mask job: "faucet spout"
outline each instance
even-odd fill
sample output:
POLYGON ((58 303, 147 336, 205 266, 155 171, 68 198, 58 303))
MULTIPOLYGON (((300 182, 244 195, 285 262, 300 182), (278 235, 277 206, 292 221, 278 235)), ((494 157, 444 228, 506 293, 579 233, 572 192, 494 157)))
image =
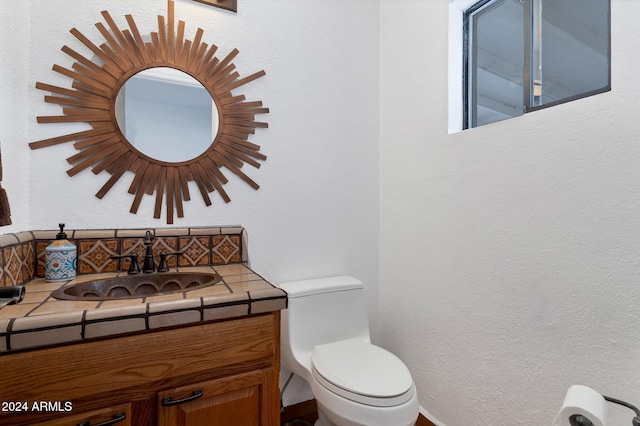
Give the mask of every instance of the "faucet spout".
POLYGON ((155 238, 154 234, 150 231, 146 231, 145 235, 144 244, 146 248, 146 252, 143 265, 143 273, 153 273, 155 270, 155 264, 153 256, 153 249, 152 251, 153 239, 155 238))

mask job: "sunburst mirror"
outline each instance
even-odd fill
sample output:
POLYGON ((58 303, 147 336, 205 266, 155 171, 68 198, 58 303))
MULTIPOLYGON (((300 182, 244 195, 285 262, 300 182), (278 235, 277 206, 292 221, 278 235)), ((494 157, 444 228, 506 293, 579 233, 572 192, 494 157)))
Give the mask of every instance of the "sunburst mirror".
MULTIPOLYGON (((241 170, 245 164, 258 168, 267 157, 260 152, 260 146, 249 141, 249 135, 254 134, 256 128, 267 128, 268 123, 256 121, 256 115, 270 112, 260 101, 247 101, 244 95, 232 94, 236 89, 265 75, 263 70, 242 78, 231 61, 240 53, 235 48, 222 59, 216 58, 217 46, 202 42, 204 30, 198 27, 193 40, 185 38, 185 22, 174 20, 174 1, 168 0, 168 17, 158 16, 158 31, 143 39, 132 16, 126 15, 127 29, 121 30, 107 11, 101 12, 107 26, 100 22, 95 24, 105 41, 98 46, 74 28, 70 32, 96 56, 89 59, 65 45, 61 50, 75 60, 71 70, 55 64, 52 70, 72 79, 71 89, 38 82, 35 88, 48 92, 44 97, 45 102, 61 105, 63 112, 62 116, 37 116, 37 123, 59 123, 88 122, 92 129, 72 133, 29 143, 33 150, 73 141, 78 153, 66 159, 72 166, 67 172, 71 177, 90 167, 95 175, 105 171, 112 175, 96 194, 101 200, 126 172, 133 172, 133 179, 128 191, 133 197, 130 212, 136 214, 144 195, 155 195, 154 218, 160 219, 164 200, 167 224, 173 224, 175 214, 180 218, 184 217, 183 201, 190 201, 189 182, 194 181, 207 206, 212 204, 209 194, 216 191, 225 202, 231 201, 223 187, 228 181, 223 172, 224 168, 233 173, 256 190, 260 186, 241 170), (184 158, 156 156, 154 145, 143 149, 124 128, 125 120, 122 107, 125 83, 146 70, 154 71, 168 68, 176 71, 205 88, 213 101, 208 113, 214 120, 208 141, 190 157, 184 158)), ((190 144, 190 133, 184 127, 182 135, 171 139, 167 145, 183 147, 190 144)), ((155 116, 156 124, 160 124, 161 118, 155 116)))

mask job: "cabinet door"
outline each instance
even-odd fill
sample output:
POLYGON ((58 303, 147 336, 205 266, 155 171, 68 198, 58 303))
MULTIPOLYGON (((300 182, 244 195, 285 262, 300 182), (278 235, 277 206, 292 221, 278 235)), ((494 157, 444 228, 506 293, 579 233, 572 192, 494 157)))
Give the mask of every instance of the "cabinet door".
POLYGON ((264 405, 272 403, 268 384, 271 373, 265 370, 260 370, 165 391, 158 394, 158 414, 159 426, 276 426, 273 420, 269 418, 272 414, 264 405))
POLYGON ((53 420, 34 424, 33 426, 106 426, 110 425, 117 426, 131 426, 131 404, 124 404, 77 414, 72 414, 53 420))

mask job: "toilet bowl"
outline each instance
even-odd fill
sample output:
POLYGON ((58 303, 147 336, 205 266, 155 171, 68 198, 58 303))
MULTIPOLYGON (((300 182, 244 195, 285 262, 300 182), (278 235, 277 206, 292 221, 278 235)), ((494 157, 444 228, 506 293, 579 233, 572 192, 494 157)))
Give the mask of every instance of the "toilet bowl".
POLYGON ((315 426, 414 426, 418 415, 418 402, 417 393, 409 370, 399 358, 390 352, 371 343, 363 284, 355 278, 344 276, 282 283, 278 286, 288 293, 288 308, 282 312, 281 345, 282 362, 285 367, 307 381, 317 402, 319 418, 315 426))

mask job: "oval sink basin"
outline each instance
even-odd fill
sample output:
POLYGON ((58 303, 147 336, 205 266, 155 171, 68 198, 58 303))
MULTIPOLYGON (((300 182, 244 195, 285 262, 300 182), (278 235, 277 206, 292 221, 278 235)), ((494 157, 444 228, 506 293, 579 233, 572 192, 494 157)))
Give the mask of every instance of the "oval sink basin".
POLYGON ((66 300, 110 300, 146 297, 197 289, 211 286, 221 281, 221 277, 215 274, 201 273, 166 273, 130 275, 66 285, 51 293, 54 298, 66 300))

